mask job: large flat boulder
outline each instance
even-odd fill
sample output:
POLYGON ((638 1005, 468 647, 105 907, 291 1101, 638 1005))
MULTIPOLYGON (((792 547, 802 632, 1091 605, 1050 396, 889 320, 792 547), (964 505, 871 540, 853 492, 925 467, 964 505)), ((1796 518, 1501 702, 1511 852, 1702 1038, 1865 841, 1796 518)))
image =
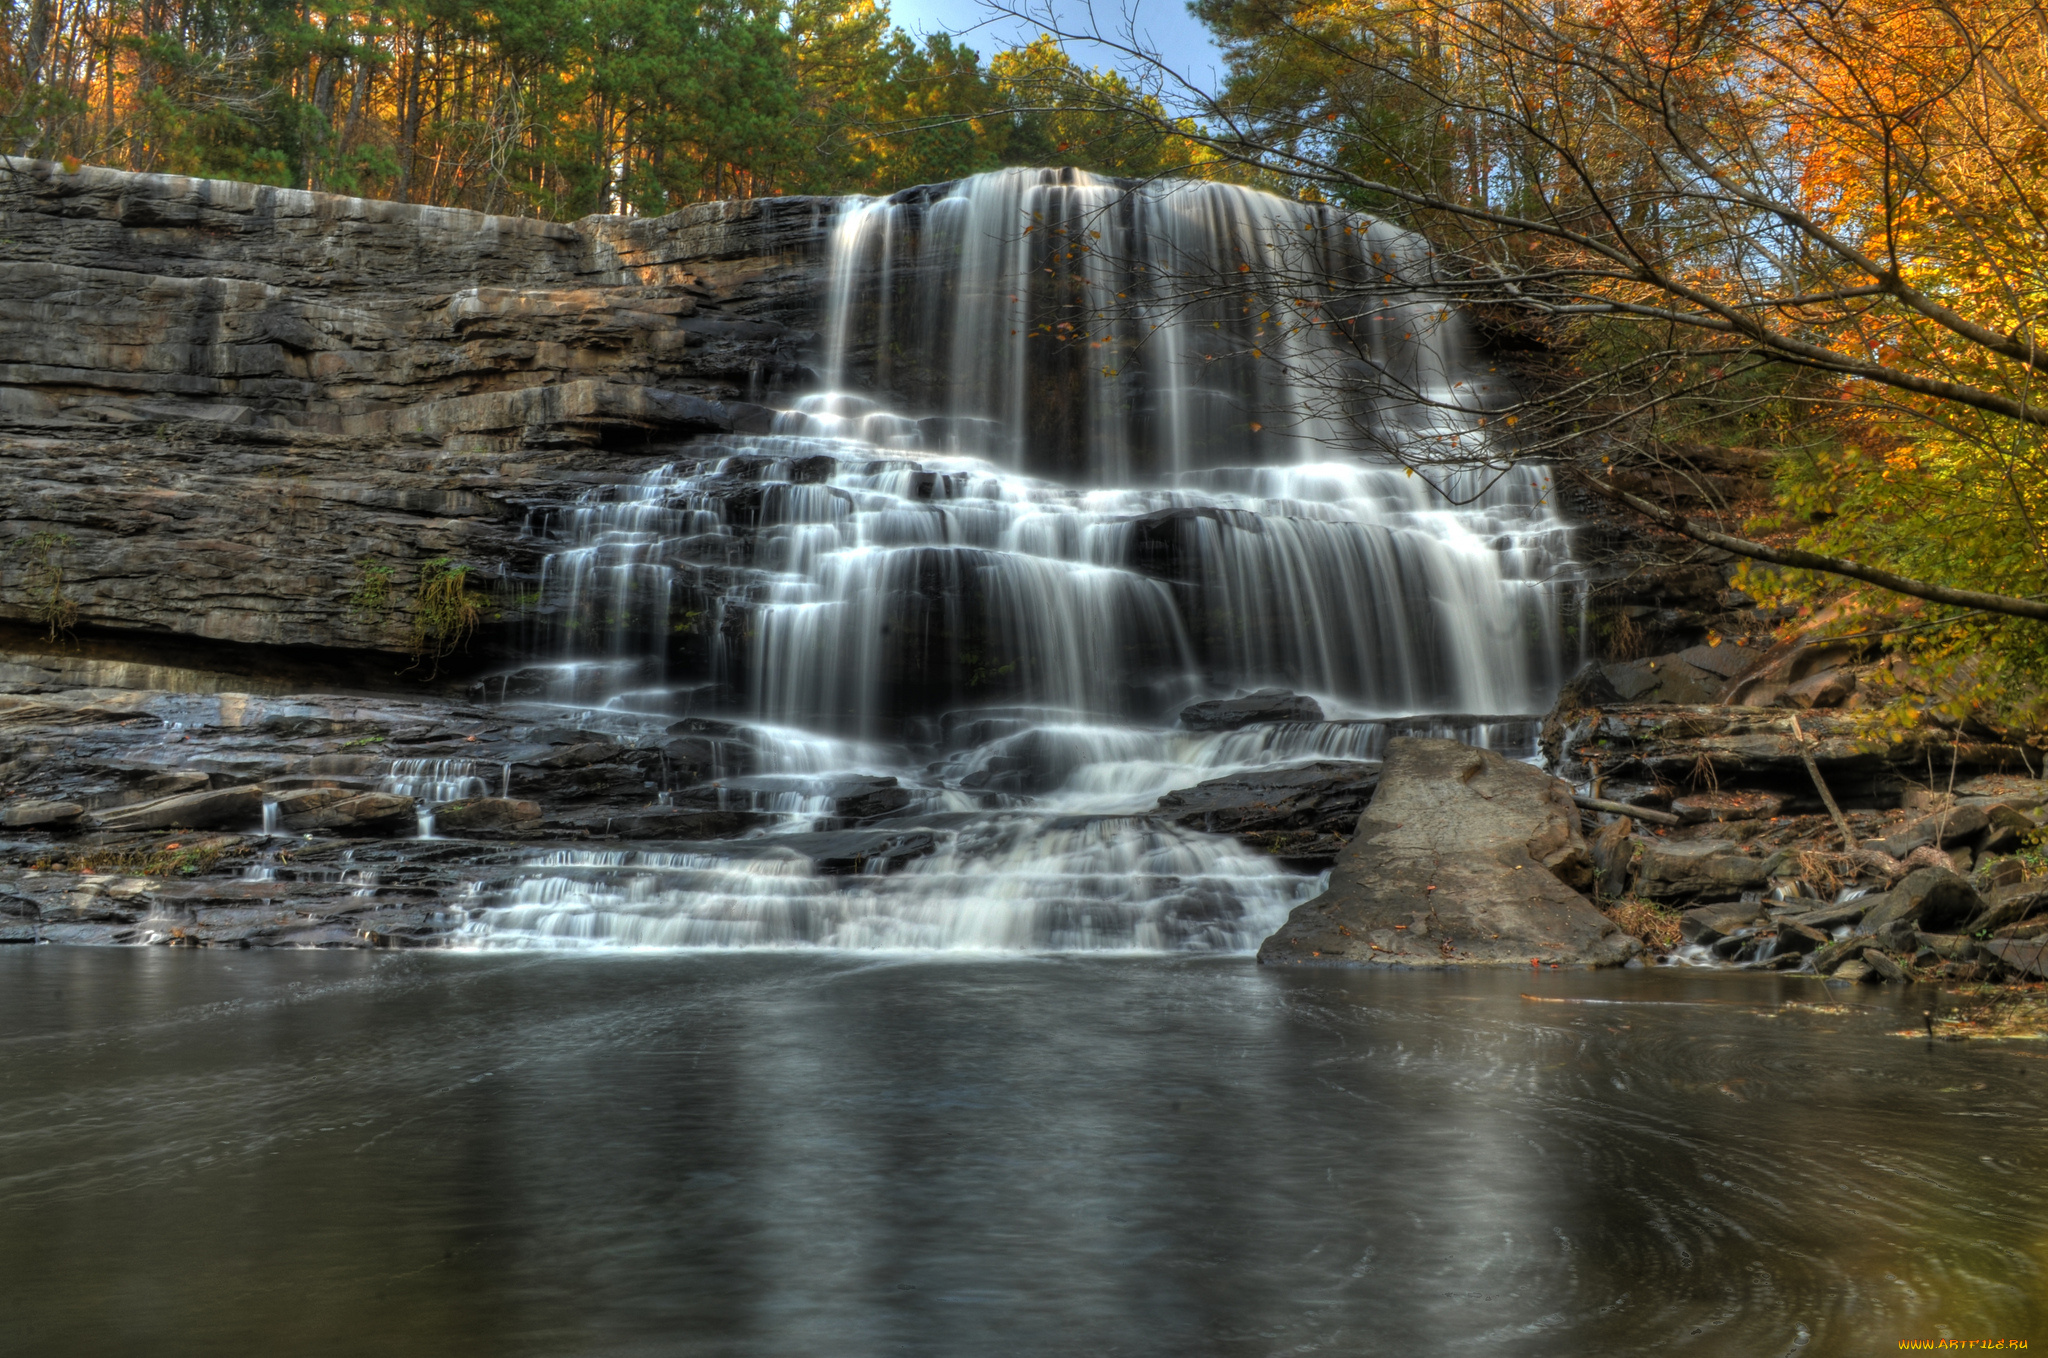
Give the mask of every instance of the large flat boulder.
POLYGON ((1388 743, 1381 781, 1351 843, 1336 862, 1328 891, 1296 909, 1259 950, 1265 964, 1372 963, 1414 966, 1529 965, 1532 959, 1568 965, 1613 965, 1627 960, 1639 947, 1562 878, 1591 883, 1591 862, 1569 785, 1531 766, 1450 740, 1398 737, 1388 743))
POLYGON ((1236 730, 1251 724, 1285 722, 1294 723, 1323 721, 1324 714, 1320 704, 1313 698, 1274 688, 1265 688, 1240 697, 1194 702, 1181 710, 1178 720, 1185 730, 1204 733, 1236 730))
POLYGON ((1366 761, 1320 760, 1293 766, 1248 770, 1167 793, 1157 802, 1157 812, 1186 828, 1233 835, 1297 864, 1330 865, 1350 838, 1378 780, 1379 764, 1366 761))

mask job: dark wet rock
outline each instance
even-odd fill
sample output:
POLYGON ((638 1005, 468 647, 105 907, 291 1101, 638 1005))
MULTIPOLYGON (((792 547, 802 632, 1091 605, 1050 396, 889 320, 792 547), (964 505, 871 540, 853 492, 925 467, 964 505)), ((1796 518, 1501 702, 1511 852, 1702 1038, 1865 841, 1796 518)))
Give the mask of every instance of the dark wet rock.
POLYGON ((1819 928, 1795 919, 1779 920, 1776 927, 1778 952, 1785 955, 1808 955, 1831 942, 1831 936, 1819 928))
POLYGON ((1712 944, 1745 930, 1753 929, 1759 923, 1760 907, 1737 903, 1700 907, 1684 912, 1680 919, 1681 936, 1687 943, 1712 944))
POLYGON ((786 798, 824 798, 830 808, 825 814, 849 820, 869 820, 898 813, 910 805, 914 796, 896 777, 883 775, 812 778, 790 775, 752 775, 689 788, 675 794, 677 802, 699 809, 776 809, 775 804, 786 798))
POLYGON ((1760 889, 1768 879, 1764 860, 1741 853, 1736 845, 1724 840, 1684 841, 1647 837, 1638 838, 1636 892, 1658 901, 1684 901, 1706 896, 1734 896, 1745 890, 1760 889))
POLYGON ((1767 819, 1783 811, 1786 801, 1785 796, 1761 791, 1716 791, 1689 794, 1675 798, 1671 803, 1670 810, 1688 824, 1767 819))
POLYGON ((191 793, 90 814, 85 822, 94 828, 117 831, 164 829, 251 829, 260 823, 264 798, 260 789, 252 785, 191 793))
POLYGON ((292 834, 315 830, 346 829, 368 834, 413 832, 417 825, 414 799, 400 795, 343 788, 314 788, 285 793, 277 799, 279 828, 292 834))
POLYGON ((535 801, 497 797, 486 797, 439 805, 434 810, 436 832, 462 833, 480 831, 516 831, 538 827, 542 814, 541 806, 535 801))
POLYGON ((1164 795, 1157 804, 1157 813, 1186 828, 1237 835, 1272 852, 1296 860, 1333 858, 1351 837, 1379 779, 1380 764, 1361 761, 1318 761, 1294 766, 1258 770, 1208 781, 1164 795))
POLYGON ((581 768, 615 761, 625 749, 619 743, 608 738, 600 737, 564 744, 544 755, 521 761, 525 765, 535 769, 560 770, 581 768))
POLYGON ((1922 868, 1907 875, 1899 884, 1872 902, 1860 925, 1863 932, 1876 934, 1895 922, 1903 922, 1931 932, 1945 932, 1963 926, 1983 912, 1986 904, 1966 879, 1939 868, 1922 868))
POLYGON ((1235 730, 1252 724, 1290 722, 1321 722, 1325 716, 1320 704, 1313 698, 1270 687, 1234 698, 1200 701, 1181 709, 1177 720, 1184 729, 1197 732, 1215 732, 1235 730))
POLYGON ((662 807, 654 807, 609 817, 589 826, 592 832, 629 839, 713 840, 723 839, 746 833, 772 823, 776 817, 766 813, 742 810, 691 810, 662 807))
POLYGON ((78 802, 25 799, 9 803, 0 812, 0 824, 12 828, 57 828, 76 824, 85 813, 85 807, 78 802))
POLYGON ((1906 972, 1887 952, 1878 948, 1865 948, 1860 955, 1861 961, 1869 970, 1868 978, 1879 982, 1898 983, 1908 980, 1906 972))
POLYGON ((935 836, 924 830, 898 831, 838 831, 778 836, 763 843, 793 851, 809 859, 818 873, 829 875, 859 874, 874 871, 894 871, 936 850, 935 836))
POLYGON ((1619 964, 1639 947, 1559 876, 1590 880, 1592 866, 1568 785, 1524 764, 1450 740, 1398 737, 1389 742, 1380 785, 1354 839, 1338 859, 1327 892, 1298 908, 1259 951, 1262 963, 1303 964, 1319 961, 1380 962, 1416 966, 1487 964, 1527 966, 1532 958, 1569 964, 1619 964))
POLYGON ((1593 661, 1588 663, 1569 679, 1561 689, 1554 705, 1556 711, 1571 712, 1620 704, 1626 701, 1620 692, 1608 678, 1601 662, 1593 661))
POLYGON ((756 765, 756 750, 751 740, 719 734, 689 734, 669 737, 657 745, 668 781, 686 784, 749 774, 756 765))

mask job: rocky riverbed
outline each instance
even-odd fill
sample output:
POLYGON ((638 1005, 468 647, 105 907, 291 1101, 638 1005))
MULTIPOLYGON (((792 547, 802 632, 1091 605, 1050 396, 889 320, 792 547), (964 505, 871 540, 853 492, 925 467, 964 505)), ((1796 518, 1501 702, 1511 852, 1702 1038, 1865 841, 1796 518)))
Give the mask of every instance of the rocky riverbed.
MULTIPOLYGON (((121 666, 58 653, 12 655, 0 668, 0 941, 263 947, 418 946, 462 940, 487 907, 566 851, 759 858, 828 889, 836 877, 851 887, 935 853, 959 816, 934 809, 937 777, 910 786, 897 776, 764 774, 760 730, 712 719, 364 694, 252 694, 231 689, 232 675, 169 672, 196 692, 67 683, 62 676, 132 677, 121 666)), ((1231 836, 1306 873, 1327 866, 1348 839, 1379 775, 1377 761, 1350 759, 1278 764, 1167 793, 1146 819, 1160 826, 1231 836)), ((973 793, 998 806, 1006 793, 973 793)))

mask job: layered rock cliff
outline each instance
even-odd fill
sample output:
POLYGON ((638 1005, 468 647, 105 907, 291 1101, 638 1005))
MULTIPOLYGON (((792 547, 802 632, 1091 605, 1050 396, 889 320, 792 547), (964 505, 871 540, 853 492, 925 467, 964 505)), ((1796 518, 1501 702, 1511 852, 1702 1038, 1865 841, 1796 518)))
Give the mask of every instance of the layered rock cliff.
MULTIPOLYGON (((327 673, 337 663, 387 677, 415 634, 405 606, 425 563, 447 559, 503 577, 531 563, 521 535, 531 505, 569 496, 585 474, 631 471, 654 441, 763 424, 766 401, 810 382, 826 199, 783 199, 704 204, 660 219, 593 218, 562 224, 265 187, 0 159, 0 517, 0 619, 13 624, 8 650, 35 650, 34 637, 68 633, 110 659, 249 670, 248 645, 264 647, 263 668, 327 673)), ((499 609, 472 652, 478 664, 510 651, 517 609, 499 609)))

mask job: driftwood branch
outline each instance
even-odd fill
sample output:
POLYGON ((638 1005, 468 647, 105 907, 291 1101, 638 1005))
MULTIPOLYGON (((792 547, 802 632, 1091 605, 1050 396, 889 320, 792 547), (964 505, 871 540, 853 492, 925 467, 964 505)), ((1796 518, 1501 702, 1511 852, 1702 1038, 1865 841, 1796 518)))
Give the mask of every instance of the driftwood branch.
POLYGON ((1808 745, 1808 738, 1794 716, 1791 723, 1796 743, 1805 766, 1824 804, 1843 839, 1845 852, 1855 850, 1856 844, 1850 826, 1824 781, 1816 761, 1808 745))
POLYGON ((1653 824, 1674 827, 1683 823, 1680 817, 1670 813, 1592 797, 1574 794, 1574 802, 1578 807, 1587 810, 1631 817, 1653 824))

